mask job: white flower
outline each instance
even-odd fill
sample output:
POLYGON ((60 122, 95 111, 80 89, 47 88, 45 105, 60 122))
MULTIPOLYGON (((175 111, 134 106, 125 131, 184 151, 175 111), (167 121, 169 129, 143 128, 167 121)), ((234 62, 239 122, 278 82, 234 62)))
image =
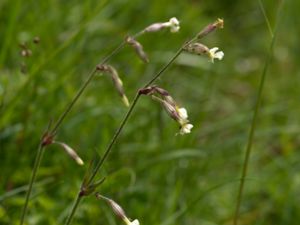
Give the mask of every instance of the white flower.
POLYGON ((188 116, 187 111, 185 108, 181 108, 177 109, 177 111, 179 115, 179 117, 183 120, 187 120, 188 116))
POLYGON ((184 108, 179 108, 176 110, 179 116, 178 121, 179 122, 181 126, 180 127, 180 132, 178 132, 182 135, 186 134, 191 132, 191 130, 193 127, 193 125, 188 123, 189 122, 188 117, 187 110, 184 108))
POLYGON ((124 219, 124 221, 126 224, 127 225, 140 225, 139 221, 136 219, 131 222, 126 216, 124 219))
POLYGON ((180 28, 178 19, 174 17, 167 22, 161 23, 155 23, 145 28, 144 32, 156 32, 163 29, 164 28, 170 28, 170 31, 173 33, 178 32, 180 28))
POLYGON ((184 124, 182 125, 179 133, 182 135, 190 133, 192 128, 193 128, 193 125, 191 124, 185 123, 187 124, 184 124))
POLYGON ((218 51, 219 48, 217 47, 213 47, 215 48, 210 49, 208 53, 209 58, 210 58, 212 63, 213 63, 215 58, 221 60, 222 60, 222 59, 224 56, 224 52, 222 51, 218 51))
POLYGON ((174 18, 171 18, 168 22, 164 23, 165 28, 166 27, 170 27, 170 31, 173 33, 178 32, 180 28, 178 19, 176 17, 172 17, 174 18))
POLYGON ((176 17, 174 17, 170 19, 169 21, 170 25, 171 23, 170 30, 172 33, 178 32, 180 28, 179 23, 179 22, 176 17))

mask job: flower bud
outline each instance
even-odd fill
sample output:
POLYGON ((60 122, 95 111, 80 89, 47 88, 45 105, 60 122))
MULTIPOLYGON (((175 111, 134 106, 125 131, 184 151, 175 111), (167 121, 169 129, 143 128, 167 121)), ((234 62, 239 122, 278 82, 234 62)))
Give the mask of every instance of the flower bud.
POLYGON ((150 62, 149 61, 148 57, 145 52, 144 53, 143 47, 140 43, 133 38, 134 37, 127 36, 125 40, 126 42, 127 43, 132 46, 135 50, 140 59, 146 63, 150 62))
POLYGON ((119 218, 123 220, 126 225, 139 225, 139 221, 136 219, 131 222, 127 217, 124 211, 121 206, 114 201, 113 200, 101 195, 98 193, 96 193, 96 198, 98 199, 102 199, 106 201, 110 206, 114 212, 119 218))
POLYGON ((171 118, 180 124, 180 132, 178 132, 182 135, 190 132, 193 127, 193 125, 189 123, 188 116, 187 112, 185 108, 179 108, 176 102, 175 101, 167 91, 163 89, 156 86, 152 86, 141 89, 140 88, 139 94, 147 95, 151 95, 152 99, 157 101, 161 103, 163 107, 171 118))
POLYGON ((77 162, 77 164, 82 165, 84 164, 83 160, 77 155, 76 151, 66 144, 61 142, 54 141, 51 143, 56 144, 57 144, 61 146, 69 156, 77 162))
POLYGON ((129 107, 129 102, 127 97, 123 88, 123 83, 119 76, 117 72, 112 66, 108 65, 103 65, 97 65, 96 69, 99 71, 103 72, 107 72, 111 77, 114 85, 117 91, 121 97, 124 104, 128 107, 129 107))
POLYGON ((212 32, 218 28, 221 28, 222 29, 224 25, 224 23, 223 19, 218 18, 215 22, 206 26, 203 30, 198 33, 197 38, 198 39, 200 39, 212 32))
POLYGON ((165 28, 170 28, 170 32, 174 33, 179 31, 180 27, 179 24, 180 24, 176 17, 172 17, 168 22, 160 23, 155 23, 149 26, 144 29, 144 32, 156 32, 161 30, 165 28))

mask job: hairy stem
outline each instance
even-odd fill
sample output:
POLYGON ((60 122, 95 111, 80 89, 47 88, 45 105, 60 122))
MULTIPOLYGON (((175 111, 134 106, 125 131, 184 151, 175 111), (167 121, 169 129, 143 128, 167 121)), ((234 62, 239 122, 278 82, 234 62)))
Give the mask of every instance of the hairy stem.
MULTIPOLYGON (((241 175, 240 182, 237 199, 235 211, 233 222, 234 225, 238 225, 238 219, 240 211, 240 208, 242 200, 243 190, 244 192, 245 181, 247 174, 250 156, 252 148, 253 140, 255 132, 257 121, 257 119, 262 99, 262 95, 265 81, 269 65, 271 61, 275 41, 277 33, 278 24, 278 20, 276 23, 269 50, 266 62, 265 63, 261 77, 258 92, 258 94, 255 106, 249 134, 246 149, 245 155, 243 163, 242 173, 241 175)), ((282 0, 279 6, 277 16, 277 20, 281 17, 279 17, 283 3, 283 1, 282 0)))

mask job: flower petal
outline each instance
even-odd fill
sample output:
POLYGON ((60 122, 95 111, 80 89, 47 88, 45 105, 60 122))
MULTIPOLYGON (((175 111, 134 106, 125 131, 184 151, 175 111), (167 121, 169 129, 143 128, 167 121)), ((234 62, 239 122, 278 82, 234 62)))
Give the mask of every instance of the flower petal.
POLYGON ((216 58, 220 60, 222 60, 222 59, 224 56, 224 52, 222 51, 218 51, 220 52, 216 52, 214 58, 216 58))
POLYGON ((177 110, 179 115, 181 118, 181 119, 186 120, 188 117, 187 110, 184 108, 180 108, 177 110))
POLYGON ((191 132, 191 130, 193 127, 193 125, 191 124, 186 124, 182 125, 182 126, 180 130, 180 134, 183 135, 191 132))

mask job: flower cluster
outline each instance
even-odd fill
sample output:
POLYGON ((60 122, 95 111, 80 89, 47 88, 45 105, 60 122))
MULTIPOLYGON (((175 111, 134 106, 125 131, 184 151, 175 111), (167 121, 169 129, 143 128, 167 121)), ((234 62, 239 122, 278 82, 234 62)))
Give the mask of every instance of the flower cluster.
POLYGON ((201 43, 199 43, 199 40, 205 36, 212 32, 218 28, 222 29, 224 25, 224 23, 223 19, 217 19, 214 23, 210 24, 203 29, 203 30, 198 33, 196 42, 192 43, 188 43, 185 47, 184 45, 184 50, 191 53, 200 55, 204 55, 208 56, 208 57, 212 63, 214 63, 214 59, 222 60, 224 56, 224 52, 222 51, 218 51, 219 49, 218 47, 214 47, 210 49, 208 47, 201 43))
POLYGON ((152 100, 153 99, 161 103, 163 107, 171 118, 175 120, 180 125, 180 129, 179 134, 183 135, 191 132, 191 130, 193 127, 193 125, 189 123, 188 116, 186 109, 178 106, 178 105, 167 91, 159 87, 155 86, 151 86, 143 89, 140 89, 139 94, 152 96, 152 100))

